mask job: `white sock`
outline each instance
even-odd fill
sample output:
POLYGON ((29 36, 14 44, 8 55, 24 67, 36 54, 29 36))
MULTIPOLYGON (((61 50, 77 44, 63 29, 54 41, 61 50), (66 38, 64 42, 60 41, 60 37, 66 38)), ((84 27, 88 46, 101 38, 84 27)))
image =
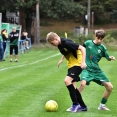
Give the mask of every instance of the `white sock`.
POLYGON ((100 103, 100 106, 105 106, 105 104, 100 103))

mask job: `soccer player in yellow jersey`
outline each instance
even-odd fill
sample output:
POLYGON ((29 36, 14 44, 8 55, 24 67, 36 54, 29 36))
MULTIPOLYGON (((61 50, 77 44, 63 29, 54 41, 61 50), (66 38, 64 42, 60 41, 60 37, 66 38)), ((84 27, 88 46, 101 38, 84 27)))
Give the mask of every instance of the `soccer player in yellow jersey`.
POLYGON ((80 111, 87 111, 87 107, 82 99, 82 97, 79 91, 78 90, 77 88, 76 90, 76 85, 73 85, 77 82, 75 81, 80 81, 80 80, 79 76, 82 70, 86 68, 85 58, 86 54, 85 49, 84 47, 75 43, 71 40, 70 39, 60 38, 56 33, 52 32, 51 32, 47 34, 46 39, 48 42, 54 46, 58 47, 59 50, 62 55, 63 55, 62 58, 58 64, 58 67, 63 60, 65 56, 65 58, 66 58, 68 66, 68 71, 67 75, 64 80, 64 82, 69 91, 70 96, 72 101, 72 106, 67 111, 75 112, 80 111))

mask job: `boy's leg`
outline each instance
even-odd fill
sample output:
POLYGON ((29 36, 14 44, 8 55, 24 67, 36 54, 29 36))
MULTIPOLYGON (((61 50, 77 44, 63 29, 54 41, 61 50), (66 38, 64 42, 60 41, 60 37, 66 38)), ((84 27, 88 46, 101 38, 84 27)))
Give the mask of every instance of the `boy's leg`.
POLYGON ((109 82, 102 82, 102 83, 105 87, 106 89, 104 93, 103 94, 101 102, 98 108, 100 110, 109 110, 105 105, 112 91, 113 87, 113 85, 109 82))
POLYGON ((26 42, 26 48, 29 49, 29 46, 27 45, 29 45, 27 40, 26 42))
POLYGON ((13 47, 14 46, 10 45, 10 62, 12 62, 12 57, 13 51, 13 47))
MULTIPOLYGON (((75 87, 77 100, 78 104, 80 104, 78 111, 87 111, 87 106, 85 104, 79 91, 76 87, 76 82, 73 82, 73 86, 75 87)), ((71 107, 66 110, 67 111, 71 111, 72 107, 71 107)))
POLYGON ((23 40, 21 43, 22 55, 24 53, 25 47, 25 42, 23 40))
POLYGON ((72 81, 73 79, 71 77, 67 76, 66 77, 64 81, 69 91, 71 99, 73 104, 71 110, 73 112, 77 112, 77 111, 79 107, 77 100, 76 91, 76 90, 73 84, 72 85, 72 81))
POLYGON ((113 87, 113 85, 109 82, 103 82, 104 87, 105 85, 106 90, 103 95, 103 98, 108 99, 112 91, 113 87))
POLYGON ((88 109, 83 100, 81 94, 78 89, 76 89, 76 93, 78 102, 80 104, 80 108, 79 106, 78 111, 87 111, 88 109))
POLYGON ((83 70, 81 73, 80 81, 81 79, 80 85, 78 89, 80 93, 81 93, 84 88, 86 85, 86 84, 89 85, 90 83, 94 78, 92 73, 86 70, 83 70))
POLYGON ((104 85, 106 89, 104 93, 103 94, 100 105, 99 104, 98 110, 109 110, 105 105, 107 101, 107 100, 109 97, 112 91, 113 87, 108 78, 104 72, 101 72, 97 73, 99 74, 95 73, 95 79, 93 81, 100 85, 104 85))
MULTIPOLYGON (((77 100, 80 105, 80 106, 85 107, 86 107, 86 106, 82 98, 82 96, 78 89, 76 88, 76 92, 77 100)), ((74 87, 76 87, 76 83, 77 82, 73 82, 74 87)), ((85 84, 84 83, 84 85, 85 85, 85 84)))
POLYGON ((15 62, 18 62, 18 46, 16 45, 14 49, 15 49, 15 62))
POLYGON ((72 79, 73 80, 71 77, 67 76, 66 77, 64 81, 69 91, 71 99, 74 105, 77 105, 78 104, 76 94, 76 90, 72 83, 72 79))
POLYGON ((77 88, 76 90, 77 100, 80 105, 80 106, 85 107, 86 107, 86 106, 82 98, 81 94, 77 88))
POLYGON ((83 79, 80 83, 80 85, 78 89, 80 93, 81 93, 84 88, 86 85, 86 81, 84 80, 83 79))

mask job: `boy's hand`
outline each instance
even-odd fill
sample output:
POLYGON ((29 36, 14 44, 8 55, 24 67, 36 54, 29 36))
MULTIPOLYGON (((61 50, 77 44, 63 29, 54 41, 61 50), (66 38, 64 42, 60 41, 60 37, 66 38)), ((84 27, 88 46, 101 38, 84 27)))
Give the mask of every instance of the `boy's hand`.
POLYGON ((87 66, 85 62, 82 62, 81 67, 83 69, 85 69, 87 66))
POLYGON ((61 59, 58 63, 58 69, 60 65, 63 61, 64 60, 62 60, 61 59))
POLYGON ((115 60, 117 59, 113 56, 110 56, 109 59, 111 60, 115 60))

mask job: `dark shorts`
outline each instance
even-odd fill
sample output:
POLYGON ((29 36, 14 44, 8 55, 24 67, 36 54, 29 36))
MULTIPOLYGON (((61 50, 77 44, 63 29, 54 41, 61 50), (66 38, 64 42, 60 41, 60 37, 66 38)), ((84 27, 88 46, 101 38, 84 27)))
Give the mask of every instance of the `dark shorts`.
POLYGON ((15 51, 15 55, 18 55, 18 46, 16 45, 10 45, 10 55, 14 54, 13 53, 13 49, 15 51))
POLYGON ((70 68, 69 67, 68 72, 67 76, 68 76, 74 79, 73 80, 72 82, 76 82, 80 81, 80 77, 79 76, 82 71, 82 68, 79 66, 74 66, 70 68))

